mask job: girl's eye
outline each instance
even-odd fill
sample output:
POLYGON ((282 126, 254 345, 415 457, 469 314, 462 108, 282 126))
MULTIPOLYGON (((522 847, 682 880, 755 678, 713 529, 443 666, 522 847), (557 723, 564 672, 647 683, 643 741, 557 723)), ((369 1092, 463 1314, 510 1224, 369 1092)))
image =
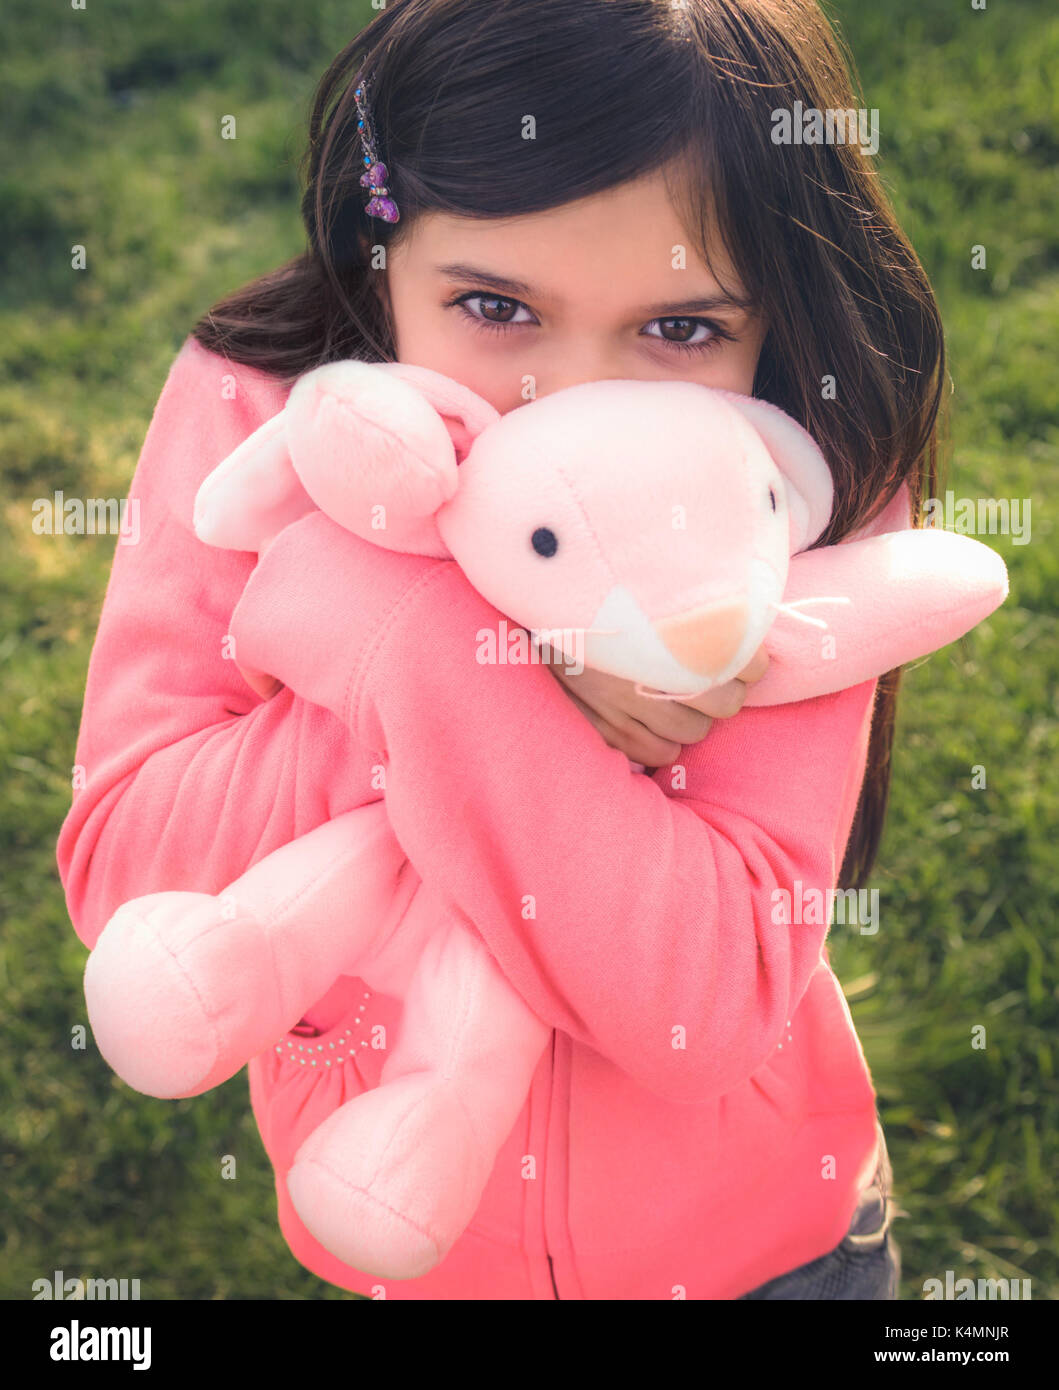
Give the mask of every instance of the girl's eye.
POLYGON ((472 292, 459 297, 450 302, 460 307, 463 312, 477 324, 503 326, 515 323, 536 323, 535 319, 528 307, 520 301, 502 296, 480 292, 472 292))
MULTIPOLYGON (((445 307, 456 307, 478 328, 502 332, 511 326, 538 325, 539 321, 525 303, 516 299, 482 291, 471 291, 455 297, 445 307)), ((715 322, 695 317, 673 316, 653 320, 642 331, 642 335, 659 340, 670 350, 699 352, 715 348, 725 341, 733 341, 735 336, 715 322)))
POLYGON ((686 350, 699 350, 717 346, 721 341, 731 340, 732 335, 712 321, 691 317, 670 317, 652 320, 643 331, 645 336, 656 338, 662 341, 668 346, 686 350), (659 332, 652 331, 656 325, 661 327, 659 332))

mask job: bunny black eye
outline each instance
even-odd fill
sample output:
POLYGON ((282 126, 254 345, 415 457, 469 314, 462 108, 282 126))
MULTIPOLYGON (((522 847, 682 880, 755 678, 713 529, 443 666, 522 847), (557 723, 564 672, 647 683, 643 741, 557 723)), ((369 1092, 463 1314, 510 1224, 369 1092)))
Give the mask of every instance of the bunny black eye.
POLYGON ((777 509, 777 505, 775 492, 771 487, 769 490, 769 498, 772 511, 775 513, 777 509))
POLYGON ((558 547, 558 540, 555 534, 551 529, 544 527, 539 527, 532 534, 531 541, 533 548, 537 554, 545 558, 551 558, 556 554, 558 547))

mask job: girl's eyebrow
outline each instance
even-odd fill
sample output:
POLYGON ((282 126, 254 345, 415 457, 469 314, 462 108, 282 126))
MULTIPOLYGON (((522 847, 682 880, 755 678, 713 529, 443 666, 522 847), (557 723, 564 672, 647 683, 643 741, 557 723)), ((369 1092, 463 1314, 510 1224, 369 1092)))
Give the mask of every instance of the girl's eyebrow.
POLYGON ((485 284, 501 293, 529 297, 539 297, 530 285, 519 280, 500 276, 464 263, 447 263, 434 267, 438 272, 452 279, 475 281, 485 284))
POLYGON ((750 311, 752 304, 747 298, 721 292, 714 295, 695 300, 677 302, 672 304, 651 306, 640 311, 645 315, 660 317, 676 317, 696 313, 729 310, 750 311))
MULTIPOLYGON (((749 311, 752 307, 749 299, 719 291, 717 293, 696 299, 646 307, 632 311, 645 317, 672 317, 703 312, 714 312, 718 310, 734 310, 749 311)), ((533 299, 542 299, 540 292, 525 282, 493 273, 465 263, 446 263, 435 267, 436 271, 452 279, 477 282, 486 285, 502 294, 533 299)))

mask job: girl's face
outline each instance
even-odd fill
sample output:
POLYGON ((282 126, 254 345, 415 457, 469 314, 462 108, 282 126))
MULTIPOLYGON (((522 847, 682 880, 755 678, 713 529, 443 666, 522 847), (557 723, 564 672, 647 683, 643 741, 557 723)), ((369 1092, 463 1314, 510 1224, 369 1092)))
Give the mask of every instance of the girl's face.
POLYGON ((393 321, 397 360, 439 371, 470 388, 503 413, 570 385, 603 379, 687 380, 750 395, 766 327, 738 299, 744 292, 720 247, 709 249, 725 285, 723 289, 696 252, 669 199, 661 172, 550 210, 503 219, 477 219, 434 212, 420 216, 390 248, 383 287, 393 321))

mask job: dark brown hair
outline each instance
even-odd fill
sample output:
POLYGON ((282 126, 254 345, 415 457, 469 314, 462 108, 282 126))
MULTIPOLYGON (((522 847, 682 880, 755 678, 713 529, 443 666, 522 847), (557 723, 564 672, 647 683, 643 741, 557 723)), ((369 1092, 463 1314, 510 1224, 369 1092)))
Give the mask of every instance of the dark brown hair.
MULTIPOLYGON (((661 168, 679 171, 673 194, 704 260, 718 234, 744 289, 768 326, 753 393, 780 406, 814 435, 830 464, 835 482, 835 511, 820 544, 837 542, 874 517, 906 482, 915 516, 936 487, 937 421, 944 370, 943 336, 935 296, 866 155, 857 143, 774 144, 774 110, 856 110, 851 62, 814 0, 509 0, 392 0, 334 61, 321 81, 311 115, 303 214, 309 242, 303 255, 221 301, 192 330, 204 347, 289 381, 323 362, 339 359, 393 360, 393 338, 371 264, 374 247, 391 245, 427 210, 493 218, 543 211, 661 168), (367 218, 353 91, 358 74, 369 76, 373 119, 402 219, 395 227, 367 218), (536 139, 520 138, 526 115, 535 117, 536 139), (828 376, 836 381, 833 399, 821 386, 828 376)), ((840 878, 841 886, 862 886, 875 859, 885 817, 899 671, 879 682, 865 780, 840 878)))

